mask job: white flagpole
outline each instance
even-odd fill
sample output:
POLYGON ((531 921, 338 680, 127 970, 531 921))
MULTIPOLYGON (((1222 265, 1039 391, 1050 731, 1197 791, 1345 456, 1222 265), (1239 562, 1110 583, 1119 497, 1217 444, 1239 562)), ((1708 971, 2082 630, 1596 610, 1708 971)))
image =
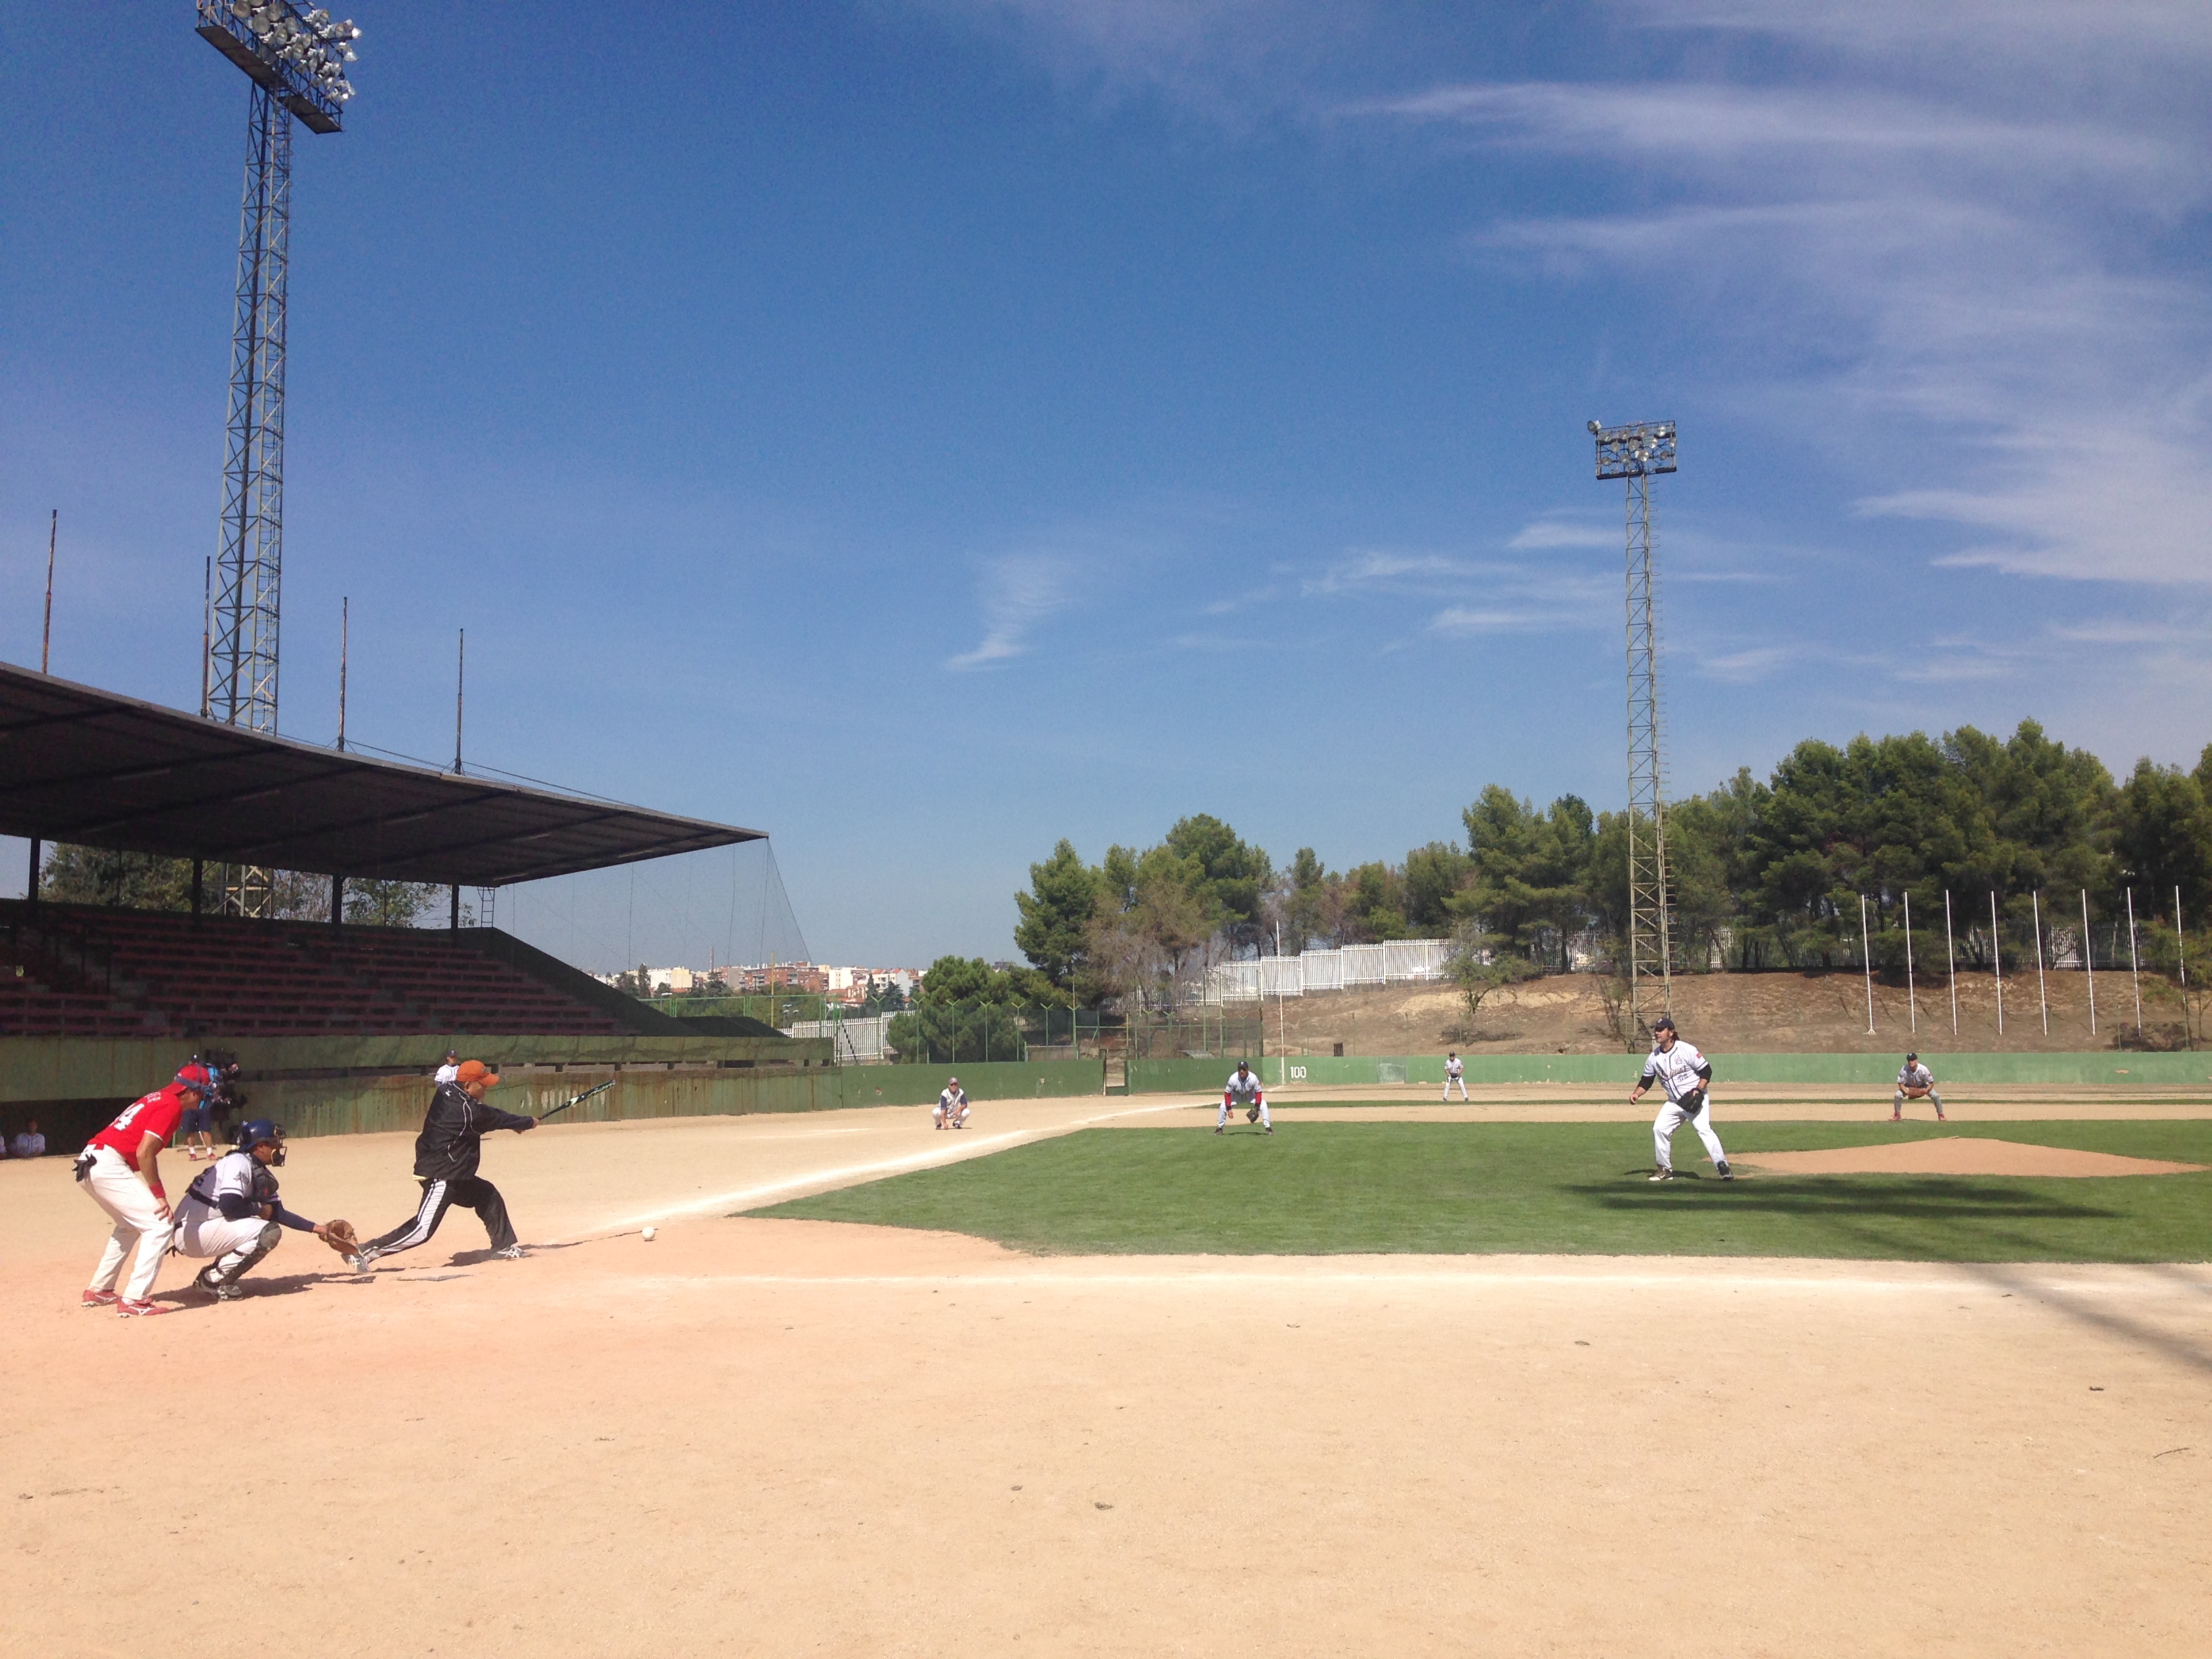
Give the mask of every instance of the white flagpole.
POLYGON ((1868 1032, 1870 1036, 1875 1034, 1875 1015, 1871 986, 1870 939, 1868 933, 1866 896, 1861 894, 1863 953, 1865 967, 1865 980, 1869 1022, 1868 1032))
MULTIPOLYGON (((2033 896, 2033 908, 2039 1000, 2043 1030, 2046 1036, 2049 1030, 2047 998, 2045 994, 2044 954, 2039 922, 2039 890, 2033 896)), ((2092 995, 2092 1022, 2094 1033, 2094 995, 2092 995)))
POLYGON ((2142 1027, 2140 988, 2139 955, 2136 925, 2132 909, 2132 890, 2130 887, 2126 891, 2127 910, 2130 949, 2131 976, 2133 980, 2136 1023, 2140 1036, 2142 1027))
POLYGON ((1992 958, 1995 978, 1996 1023, 1997 1034, 2002 1036, 2003 1030, 2002 987, 2001 936, 1998 930, 1998 917, 1996 896, 1992 890, 1990 896, 1990 909, 1992 922, 1992 958))
POLYGON ((2091 1032, 2094 1037, 2097 1030, 2094 977, 2094 958, 2086 896, 2086 890, 2082 890, 2081 899, 2083 922, 2083 957, 2087 976, 2091 1032))
POLYGON ((1917 991, 1915 987, 1909 889, 1903 896, 1905 946, 1907 958, 1909 1018, 1911 1032, 1917 1036, 1917 991))
POLYGON ((1954 1039, 1958 1033, 1958 1005, 1956 982, 1954 936, 1954 932, 1952 896, 1947 888, 1945 894, 1947 954, 1951 1006, 1951 1014, 1954 1039))

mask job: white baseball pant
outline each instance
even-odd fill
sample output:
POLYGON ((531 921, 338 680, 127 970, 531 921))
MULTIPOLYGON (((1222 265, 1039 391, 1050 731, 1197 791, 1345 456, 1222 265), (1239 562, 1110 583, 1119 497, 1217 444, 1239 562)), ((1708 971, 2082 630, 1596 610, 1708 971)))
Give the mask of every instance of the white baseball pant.
POLYGON ((1443 1100, 1449 1102, 1451 1090, 1455 1085, 1459 1089, 1462 1101, 1468 1100, 1468 1097, 1463 1076, 1448 1076, 1443 1085, 1443 1100))
POLYGON ((1671 1170, 1671 1136, 1686 1121, 1695 1129, 1711 1160, 1717 1164, 1726 1161, 1723 1148, 1711 1124, 1709 1097, 1700 1094, 1694 1115, 1671 1099, 1662 1108, 1654 1122, 1655 1158, 1659 1169, 1671 1170))
POLYGON ((233 1252, 249 1253, 253 1250, 268 1223, 256 1215, 228 1221, 217 1210, 188 1200, 182 1208, 173 1242, 180 1255, 200 1259, 222 1257, 233 1252))
POLYGON ((149 1297, 171 1237, 172 1223, 160 1213, 154 1196, 135 1168, 109 1146, 95 1148, 83 1185, 90 1196, 116 1223, 88 1289, 103 1293, 115 1291, 125 1257, 136 1245, 137 1254, 123 1297, 138 1302, 149 1297))
MULTIPOLYGON (((1262 1094, 1256 1098, 1260 1117, 1259 1121, 1265 1127, 1272 1127, 1271 1113, 1262 1094)), ((1217 1127, 1224 1127, 1228 1123, 1232 1108, 1225 1097, 1217 1117, 1217 1127)))

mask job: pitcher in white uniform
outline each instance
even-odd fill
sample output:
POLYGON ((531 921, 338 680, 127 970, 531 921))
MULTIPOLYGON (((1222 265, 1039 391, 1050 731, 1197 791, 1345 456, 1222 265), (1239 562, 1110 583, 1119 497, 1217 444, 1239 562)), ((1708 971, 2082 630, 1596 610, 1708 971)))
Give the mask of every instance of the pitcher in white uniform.
POLYGON ((1666 1099, 1653 1125, 1656 1171, 1649 1179, 1656 1183, 1672 1180, 1671 1137, 1685 1121, 1695 1129, 1722 1180, 1734 1179, 1723 1147, 1711 1124, 1709 1088, 1712 1073, 1711 1065, 1695 1047, 1680 1040, 1672 1018, 1662 1015, 1652 1026, 1656 1044, 1629 1101, 1633 1106, 1656 1081, 1666 1099))

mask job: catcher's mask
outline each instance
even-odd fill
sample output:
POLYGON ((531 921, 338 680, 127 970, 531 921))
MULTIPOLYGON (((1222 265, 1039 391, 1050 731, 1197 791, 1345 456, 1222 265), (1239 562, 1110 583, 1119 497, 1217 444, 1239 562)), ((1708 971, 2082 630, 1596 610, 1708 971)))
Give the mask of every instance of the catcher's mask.
POLYGON ((238 1150, 250 1151, 258 1145, 267 1143, 276 1147, 270 1163, 281 1167, 286 1160, 285 1133, 282 1126, 265 1119, 256 1119, 242 1124, 237 1132, 234 1144, 238 1150))

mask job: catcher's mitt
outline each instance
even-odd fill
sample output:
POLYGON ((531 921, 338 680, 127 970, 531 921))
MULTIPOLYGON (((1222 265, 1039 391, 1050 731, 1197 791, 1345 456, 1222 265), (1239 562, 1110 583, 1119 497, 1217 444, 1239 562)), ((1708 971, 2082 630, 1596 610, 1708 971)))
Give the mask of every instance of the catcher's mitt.
POLYGON ((337 1218, 325 1224, 324 1242, 342 1255, 350 1256, 359 1254, 361 1246, 350 1222, 337 1218))

